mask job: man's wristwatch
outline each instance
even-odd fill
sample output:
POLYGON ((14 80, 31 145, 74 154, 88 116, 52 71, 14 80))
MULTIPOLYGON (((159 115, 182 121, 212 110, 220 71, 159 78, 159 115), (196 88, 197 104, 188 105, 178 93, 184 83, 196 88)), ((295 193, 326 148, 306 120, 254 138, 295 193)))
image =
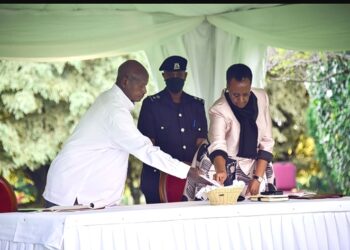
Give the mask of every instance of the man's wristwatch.
POLYGON ((259 176, 255 175, 253 175, 254 180, 255 178, 260 184, 263 180, 263 178, 259 176))

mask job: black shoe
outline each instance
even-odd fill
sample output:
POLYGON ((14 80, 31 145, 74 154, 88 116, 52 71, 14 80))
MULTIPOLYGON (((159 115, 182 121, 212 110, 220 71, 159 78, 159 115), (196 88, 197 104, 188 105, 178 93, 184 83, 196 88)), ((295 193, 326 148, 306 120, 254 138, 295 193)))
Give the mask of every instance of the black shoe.
POLYGON ((238 203, 240 201, 244 201, 245 199, 245 197, 240 195, 238 198, 238 203))
POLYGON ((268 183, 268 191, 276 191, 277 190, 275 186, 271 183, 268 183))

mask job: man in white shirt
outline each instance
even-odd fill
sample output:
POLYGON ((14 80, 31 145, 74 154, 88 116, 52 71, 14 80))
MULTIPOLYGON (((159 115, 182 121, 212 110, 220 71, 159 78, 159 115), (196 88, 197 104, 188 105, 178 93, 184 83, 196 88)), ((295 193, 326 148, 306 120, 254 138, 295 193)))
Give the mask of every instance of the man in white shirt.
POLYGON ((146 86, 148 82, 148 74, 145 68, 138 62, 134 60, 128 60, 119 66, 116 82, 111 88, 100 95, 81 119, 74 131, 50 166, 47 177, 47 182, 43 196, 46 201, 45 206, 62 205, 67 206, 75 204, 92 205, 100 207, 116 205, 120 203, 123 194, 127 172, 129 154, 132 154, 145 163, 165 172, 180 178, 185 178, 189 175, 195 178, 199 178, 197 170, 181 162, 160 150, 160 148, 153 145, 149 138, 142 135, 136 126, 130 112, 134 107, 134 102, 140 101, 146 93, 146 86))

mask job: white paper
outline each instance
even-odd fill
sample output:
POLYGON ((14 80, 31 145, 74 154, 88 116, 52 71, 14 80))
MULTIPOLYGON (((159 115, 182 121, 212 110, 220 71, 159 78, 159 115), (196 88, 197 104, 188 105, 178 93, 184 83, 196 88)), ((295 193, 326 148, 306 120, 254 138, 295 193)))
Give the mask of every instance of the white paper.
POLYGON ((285 194, 289 196, 304 197, 311 197, 317 194, 315 192, 305 191, 300 190, 302 191, 292 192, 282 192, 285 194))
POLYGON ((218 182, 214 180, 207 177, 207 176, 200 174, 202 175, 198 175, 213 185, 217 187, 222 187, 222 185, 218 182))

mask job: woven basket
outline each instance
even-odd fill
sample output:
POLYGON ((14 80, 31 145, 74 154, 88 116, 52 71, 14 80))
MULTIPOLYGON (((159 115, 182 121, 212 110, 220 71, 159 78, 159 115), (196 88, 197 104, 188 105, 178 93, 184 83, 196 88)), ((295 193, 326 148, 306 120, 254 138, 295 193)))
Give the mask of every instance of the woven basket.
POLYGON ((242 187, 223 187, 221 188, 217 188, 207 193, 207 195, 209 199, 211 205, 217 205, 232 204, 230 205, 236 204, 239 196, 243 189, 242 187))

